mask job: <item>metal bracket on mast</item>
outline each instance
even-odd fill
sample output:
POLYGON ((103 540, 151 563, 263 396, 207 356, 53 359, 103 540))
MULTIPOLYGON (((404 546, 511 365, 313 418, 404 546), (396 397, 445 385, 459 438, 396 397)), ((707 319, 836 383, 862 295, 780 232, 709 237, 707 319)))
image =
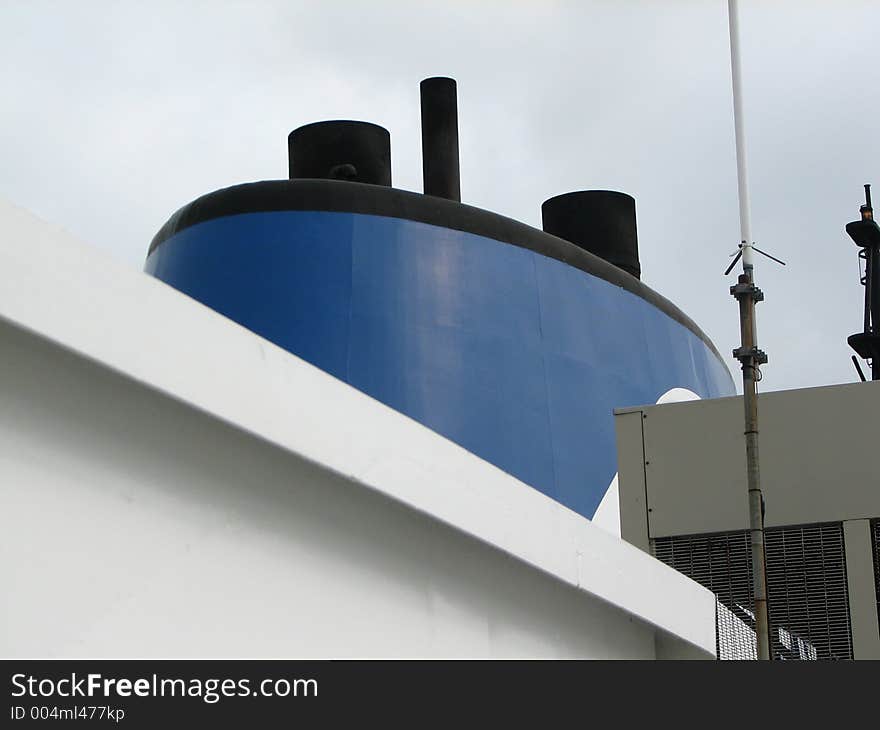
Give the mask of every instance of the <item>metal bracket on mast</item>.
POLYGON ((747 348, 740 347, 733 350, 733 357, 739 361, 745 367, 754 367, 768 363, 768 355, 757 347, 747 348))
MULTIPOLYGON (((743 346, 733 349, 733 357, 739 361, 743 369, 750 368, 754 370, 757 375, 756 380, 761 380, 759 366, 768 363, 768 355, 756 346, 747 347, 743 346)), ((764 300, 764 295, 762 290, 752 283, 750 276, 746 274, 741 274, 736 285, 730 287, 730 293, 738 302, 749 301, 753 304, 764 300)))
POLYGON ((764 296, 762 290, 749 281, 740 281, 735 285, 730 287, 730 293, 739 301, 744 298, 750 297, 756 303, 764 300, 764 296))

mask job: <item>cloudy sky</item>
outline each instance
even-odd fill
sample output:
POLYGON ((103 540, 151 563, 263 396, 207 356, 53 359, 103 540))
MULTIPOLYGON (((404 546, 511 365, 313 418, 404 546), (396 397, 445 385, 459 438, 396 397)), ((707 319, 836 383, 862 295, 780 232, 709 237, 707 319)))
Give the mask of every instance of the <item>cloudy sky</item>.
MULTIPOLYGON (((417 2, 369 0, 159 2, 0 0, 0 86, 4 103, 0 123, 0 194, 133 267, 141 267, 151 237, 173 211, 200 194, 239 182, 286 177, 286 134, 297 126, 322 119, 347 118, 377 122, 391 130, 394 186, 421 191, 418 81, 432 75, 451 75, 458 80, 463 201, 539 226, 541 201, 577 189, 618 189, 636 197, 643 280, 685 310, 709 334, 725 357, 738 343, 737 308, 722 274, 739 239, 726 0, 435 1, 417 2)), ((789 262, 785 269, 759 257, 755 274, 767 300, 758 308, 760 345, 771 355, 762 388, 770 390, 855 381, 845 337, 861 328, 862 289, 858 284, 857 251, 842 229, 857 216, 865 182, 876 182, 880 201, 880 147, 875 129, 880 119, 880 2, 870 0, 741 0, 741 34, 753 235, 759 246, 789 262)))

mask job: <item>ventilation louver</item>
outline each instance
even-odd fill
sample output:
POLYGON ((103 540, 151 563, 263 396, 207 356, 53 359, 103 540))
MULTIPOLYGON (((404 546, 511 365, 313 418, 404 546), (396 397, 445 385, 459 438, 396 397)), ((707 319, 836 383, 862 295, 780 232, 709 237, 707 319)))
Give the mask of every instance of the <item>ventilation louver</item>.
MULTIPOLYGON (((765 529, 769 613, 773 659, 815 660, 853 658, 842 525, 837 523, 765 529)), ((719 659, 754 659, 756 655, 749 537, 746 531, 658 538, 651 541, 654 556, 703 585, 716 594, 717 655, 719 659)))

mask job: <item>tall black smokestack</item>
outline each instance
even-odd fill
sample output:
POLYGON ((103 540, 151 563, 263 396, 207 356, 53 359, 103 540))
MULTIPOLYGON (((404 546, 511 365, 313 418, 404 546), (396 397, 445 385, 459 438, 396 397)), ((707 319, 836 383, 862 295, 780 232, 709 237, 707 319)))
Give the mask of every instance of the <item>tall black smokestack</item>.
POLYGON ((543 231, 569 241, 638 278, 641 272, 639 260, 636 224, 635 201, 632 197, 622 192, 593 190, 568 193, 549 199, 542 204, 543 231))
POLYGON ((457 107, 457 89, 455 80, 444 77, 434 77, 423 80, 420 85, 421 101, 422 145, 424 194, 461 202, 460 184, 459 153, 457 107))
POLYGON ((390 133, 382 127, 371 123, 358 121, 325 121, 306 125, 293 130, 288 137, 289 171, 290 179, 303 178, 336 179, 387 186, 391 186, 390 133))

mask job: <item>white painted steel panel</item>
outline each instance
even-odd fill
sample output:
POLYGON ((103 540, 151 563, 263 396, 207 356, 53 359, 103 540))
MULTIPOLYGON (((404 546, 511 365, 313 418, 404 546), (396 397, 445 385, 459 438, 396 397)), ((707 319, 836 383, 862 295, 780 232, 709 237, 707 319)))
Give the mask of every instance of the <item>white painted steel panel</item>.
POLYGON ((5 655, 336 656, 649 656, 680 638, 676 652, 714 649, 714 599, 708 591, 457 446, 139 272, 118 267, 16 208, 0 206, 0 312, 3 342, 0 475, 3 492, 2 580, 15 587, 7 604, 0 653, 5 655))

